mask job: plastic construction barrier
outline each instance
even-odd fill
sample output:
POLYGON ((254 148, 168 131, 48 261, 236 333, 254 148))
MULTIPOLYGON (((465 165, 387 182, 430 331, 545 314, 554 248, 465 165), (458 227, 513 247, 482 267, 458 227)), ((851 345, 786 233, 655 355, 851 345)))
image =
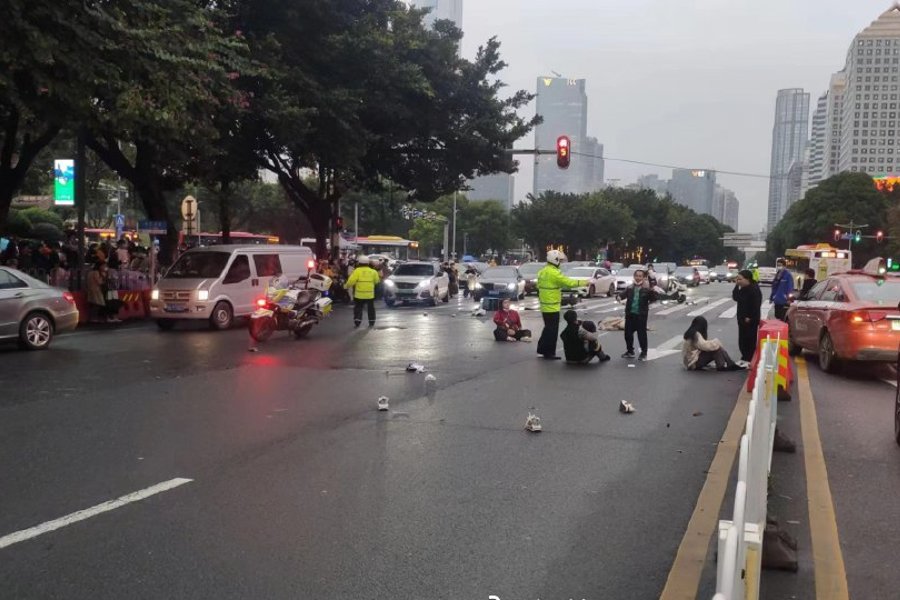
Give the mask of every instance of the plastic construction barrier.
POLYGON ((149 313, 149 291, 128 291, 120 290, 117 292, 119 300, 122 304, 116 317, 122 320, 145 319, 149 313))
POLYGON ((781 387, 789 391, 792 385, 794 375, 788 351, 788 324, 780 320, 763 320, 760 325, 757 338, 757 349, 750 366, 750 372, 747 382, 747 392, 752 391, 755 383, 756 369, 760 359, 764 340, 769 339, 776 341, 778 346, 777 359, 777 369, 775 377, 776 388, 781 387))

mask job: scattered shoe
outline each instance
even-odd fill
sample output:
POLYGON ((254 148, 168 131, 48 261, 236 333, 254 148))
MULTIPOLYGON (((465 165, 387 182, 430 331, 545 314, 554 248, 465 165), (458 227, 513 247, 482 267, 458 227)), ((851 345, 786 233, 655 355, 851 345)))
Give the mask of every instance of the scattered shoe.
POLYGON ((528 343, 532 341, 532 338, 530 337, 522 337, 520 341, 528 343))
POLYGON ((410 363, 406 368, 406 372, 414 372, 418 373, 425 372, 425 366, 418 363, 410 363))
POLYGON ((627 359, 634 359, 636 355, 635 354, 635 353, 631 351, 627 351, 621 355, 622 358, 627 359))
POLYGON ((634 407, 630 402, 624 400, 620 401, 619 410, 622 413, 627 414, 634 413, 636 409, 634 407))
POLYGON ((542 431, 542 427, 541 423, 540 418, 530 411, 526 420, 525 429, 531 432, 538 432, 542 431))
POLYGON ((389 411, 389 399, 385 396, 378 397, 377 406, 378 411, 389 411))

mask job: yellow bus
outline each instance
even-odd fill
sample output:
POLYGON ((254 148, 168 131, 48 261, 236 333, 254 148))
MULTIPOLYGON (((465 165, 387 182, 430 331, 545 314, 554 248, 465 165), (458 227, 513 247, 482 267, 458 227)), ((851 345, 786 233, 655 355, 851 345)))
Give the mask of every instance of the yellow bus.
POLYGON ((821 281, 833 274, 846 272, 852 269, 851 251, 832 247, 826 243, 820 244, 802 245, 795 248, 786 250, 784 258, 787 268, 794 274, 797 281, 801 283, 807 269, 812 269, 816 274, 816 280, 821 281))

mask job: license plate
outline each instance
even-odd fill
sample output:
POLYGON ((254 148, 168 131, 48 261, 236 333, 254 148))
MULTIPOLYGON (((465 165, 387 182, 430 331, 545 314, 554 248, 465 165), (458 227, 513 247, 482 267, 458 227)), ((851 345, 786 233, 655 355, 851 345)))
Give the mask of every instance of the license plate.
POLYGON ((415 292, 410 290, 399 290, 397 293, 398 296, 411 296, 415 295, 415 292))
POLYGON ((891 320, 891 326, 892 330, 896 331, 900 331, 900 320, 891 320))
POLYGON ((171 304, 165 304, 165 311, 175 313, 183 312, 187 312, 189 308, 185 305, 171 304))
POLYGON ((492 297, 496 297, 500 295, 500 292, 498 291, 492 291, 488 292, 488 295, 492 297))

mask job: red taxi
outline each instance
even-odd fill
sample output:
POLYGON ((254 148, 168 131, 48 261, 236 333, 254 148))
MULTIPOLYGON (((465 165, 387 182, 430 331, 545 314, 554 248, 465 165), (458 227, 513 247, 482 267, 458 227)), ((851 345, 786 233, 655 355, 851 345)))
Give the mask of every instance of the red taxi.
POLYGON ((827 372, 834 372, 842 361, 874 361, 893 362, 897 360, 900 335, 900 277, 887 276, 883 261, 874 260, 864 270, 832 275, 825 280, 817 283, 804 298, 793 303, 786 314, 789 327, 789 350, 794 356, 805 350, 817 353, 821 368, 827 372))

